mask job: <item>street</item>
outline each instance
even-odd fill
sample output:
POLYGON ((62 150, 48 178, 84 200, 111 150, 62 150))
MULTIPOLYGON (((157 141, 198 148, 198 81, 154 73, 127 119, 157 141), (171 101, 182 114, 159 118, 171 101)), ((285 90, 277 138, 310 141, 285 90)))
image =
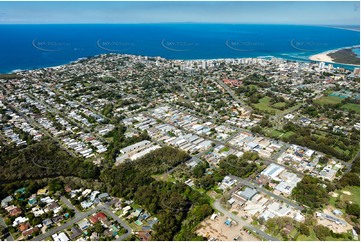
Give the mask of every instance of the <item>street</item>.
POLYGON ((269 235, 263 231, 249 224, 245 221, 239 217, 234 214, 230 212, 226 209, 220 204, 220 198, 213 203, 213 207, 217 210, 224 214, 226 216, 231 218, 235 221, 242 227, 244 227, 253 232, 264 238, 265 240, 272 241, 278 241, 278 239, 273 237, 269 235))
MULTIPOLYGON (((118 221, 126 230, 127 228, 127 233, 119 237, 118 240, 122 240, 127 237, 131 235, 132 231, 132 229, 123 221, 116 215, 112 212, 109 206, 105 205, 102 205, 98 206, 93 209, 86 212, 81 212, 77 210, 75 210, 76 212, 74 218, 62 225, 51 229, 44 234, 42 234, 30 240, 33 241, 39 241, 43 240, 52 235, 69 227, 74 225, 76 223, 99 211, 103 211, 104 212, 114 219, 118 221)), ((72 204, 64 197, 60 198, 64 203, 68 205, 69 203, 72 204)), ((70 208, 74 209, 74 208, 71 204, 70 208)))
POLYGON ((298 210, 302 211, 304 208, 301 206, 300 206, 294 202, 284 197, 276 195, 273 193, 264 188, 263 188, 256 184, 245 179, 240 178, 232 175, 229 175, 231 178, 236 180, 243 184, 252 188, 254 188, 261 192, 273 197, 278 200, 282 201, 288 205, 293 207, 298 210))

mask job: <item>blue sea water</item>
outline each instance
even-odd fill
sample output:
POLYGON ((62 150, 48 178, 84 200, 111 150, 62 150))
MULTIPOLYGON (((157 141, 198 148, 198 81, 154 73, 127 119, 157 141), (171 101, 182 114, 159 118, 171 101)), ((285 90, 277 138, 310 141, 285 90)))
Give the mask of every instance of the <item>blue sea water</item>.
POLYGON ((360 48, 353 48, 352 50, 356 55, 359 59, 360 57, 360 48))
POLYGON ((153 56, 159 56, 170 59, 206 59, 260 57, 277 57, 292 60, 308 61, 309 56, 325 51, 349 46, 360 45, 360 37, 359 32, 333 28, 310 26, 280 25, 223 24, 84 24, 60 25, 0 25, 0 72, 5 73, 20 69, 33 69, 66 64, 79 58, 97 55, 103 53, 117 53, 153 56))

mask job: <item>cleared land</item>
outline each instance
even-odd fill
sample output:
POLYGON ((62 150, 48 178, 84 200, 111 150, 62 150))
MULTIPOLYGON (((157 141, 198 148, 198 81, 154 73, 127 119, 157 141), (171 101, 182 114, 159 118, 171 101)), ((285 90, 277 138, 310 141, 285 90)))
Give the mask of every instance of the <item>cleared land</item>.
POLYGON ((267 111, 270 112, 274 111, 276 114, 280 112, 280 110, 276 109, 271 107, 270 100, 271 98, 267 96, 265 97, 264 97, 260 99, 259 98, 259 103, 253 105, 258 109, 263 111, 267 111))
POLYGON ((337 201, 338 196, 340 200, 346 202, 350 201, 351 202, 360 205, 360 187, 356 186, 349 186, 341 190, 337 190, 334 192, 334 196, 331 196, 330 199, 330 204, 333 205, 335 204, 336 199, 337 201))
POLYGON ((353 110, 357 113, 360 113, 360 104, 348 103, 340 107, 343 109, 353 110))
POLYGON ((287 103, 283 102, 276 103, 272 105, 270 102, 271 98, 267 96, 266 96, 262 98, 261 98, 257 104, 253 104, 254 107, 262 111, 271 112, 275 112, 275 114, 282 114, 286 113, 295 109, 297 109, 303 104, 298 104, 294 106, 282 111, 277 108, 283 108, 286 104, 287 103))
POLYGON ((325 96, 320 98, 316 100, 315 101, 315 102, 322 105, 329 104, 336 104, 341 103, 342 100, 343 99, 335 96, 325 96))
POLYGON ((284 102, 278 102, 280 103, 276 103, 272 105, 273 107, 278 108, 282 108, 286 106, 286 103, 284 102))
POLYGON ((208 219, 204 221, 199 225, 197 230, 196 233, 203 236, 207 238, 207 239, 214 238, 221 241, 232 241, 239 236, 241 237, 241 240, 246 241, 256 241, 260 240, 258 239, 251 234, 246 233, 239 225, 235 225, 229 226, 225 224, 226 217, 222 216, 218 217, 214 220, 208 219))
MULTIPOLYGON (((330 104, 334 105, 335 104, 341 103, 343 99, 339 97, 333 96, 325 96, 320 98, 316 100, 315 99, 315 103, 322 104, 320 105, 330 104)), ((360 104, 350 103, 348 103, 341 106, 341 109, 353 110, 358 113, 360 113, 360 104)))

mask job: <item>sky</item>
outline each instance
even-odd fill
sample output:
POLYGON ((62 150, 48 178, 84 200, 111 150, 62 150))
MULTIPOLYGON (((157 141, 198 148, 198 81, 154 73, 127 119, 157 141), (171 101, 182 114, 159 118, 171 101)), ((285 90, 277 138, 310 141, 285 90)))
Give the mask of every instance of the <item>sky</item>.
POLYGON ((342 1, 338 2, 175 2, 170 2, 0 2, 0 24, 44 24, 57 23, 55 24, 68 23, 158 23, 181 22, 220 23, 244 23, 267 24, 296 24, 319 25, 359 25, 360 21, 360 5, 359 1, 349 2, 342 1))

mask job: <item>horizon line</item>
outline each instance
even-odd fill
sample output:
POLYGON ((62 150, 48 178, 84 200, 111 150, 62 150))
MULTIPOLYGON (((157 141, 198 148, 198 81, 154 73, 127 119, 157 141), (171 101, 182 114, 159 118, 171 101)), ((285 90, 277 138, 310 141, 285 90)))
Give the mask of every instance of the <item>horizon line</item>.
POLYGON ((296 25, 317 26, 330 27, 337 26, 344 27, 349 26, 356 27, 360 27, 360 24, 320 24, 298 23, 265 23, 243 22, 199 22, 189 21, 186 21, 182 22, 135 22, 123 23, 105 22, 73 23, 0 23, 0 25, 77 25, 86 25, 90 24, 109 25, 113 24, 116 25, 123 25, 130 24, 134 25, 139 24, 240 24, 261 25, 296 25))

